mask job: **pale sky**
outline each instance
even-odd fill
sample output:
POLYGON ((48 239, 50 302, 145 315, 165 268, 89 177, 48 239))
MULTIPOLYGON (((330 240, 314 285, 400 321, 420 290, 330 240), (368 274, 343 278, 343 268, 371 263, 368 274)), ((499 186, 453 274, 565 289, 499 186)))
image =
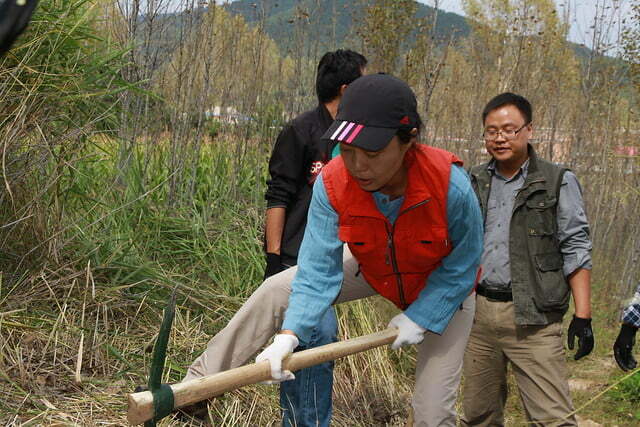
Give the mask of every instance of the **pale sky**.
MULTIPOLYGON (((603 16, 604 11, 605 21, 612 23, 608 28, 608 35, 609 41, 613 42, 617 39, 618 29, 618 25, 613 24, 613 18, 616 23, 622 18, 630 14, 629 0, 555 0, 561 16, 568 12, 571 25, 569 37, 570 40, 577 43, 582 43, 590 47, 592 43, 593 33, 590 28, 593 24, 597 11, 599 16, 603 16), (618 5, 618 9, 611 7, 606 7, 618 5)), ((439 8, 448 11, 464 15, 462 7, 463 0, 438 0, 439 8)), ((417 0, 433 7, 435 0, 417 0)))

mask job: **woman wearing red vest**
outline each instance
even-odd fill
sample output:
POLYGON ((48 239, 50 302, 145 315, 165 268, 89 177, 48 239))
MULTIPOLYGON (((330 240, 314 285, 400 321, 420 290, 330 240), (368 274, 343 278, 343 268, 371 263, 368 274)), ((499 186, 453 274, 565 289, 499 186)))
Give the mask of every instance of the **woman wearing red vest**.
POLYGON ((417 144, 421 123, 414 94, 405 83, 389 75, 379 74, 360 77, 345 90, 335 122, 323 137, 340 142, 341 155, 327 164, 315 184, 305 234, 300 251, 298 267, 274 276, 274 282, 288 283, 294 276, 283 325, 272 344, 259 355, 257 360, 270 360, 274 380, 283 381, 293 378, 293 373, 281 370, 281 360, 301 343, 309 340, 312 329, 331 304, 379 294, 393 302, 402 311, 389 322, 400 330, 392 348, 410 344, 418 344, 415 388, 412 404, 416 426, 456 426, 454 407, 464 351, 473 319, 475 305, 472 291, 482 249, 482 220, 478 203, 459 159, 446 151, 417 144))

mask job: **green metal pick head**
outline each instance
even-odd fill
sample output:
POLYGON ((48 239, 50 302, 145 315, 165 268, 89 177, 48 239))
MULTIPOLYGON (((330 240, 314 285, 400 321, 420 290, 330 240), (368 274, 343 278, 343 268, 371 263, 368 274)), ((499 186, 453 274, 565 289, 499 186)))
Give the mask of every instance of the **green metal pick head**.
POLYGON ((154 411, 154 417, 152 420, 145 422, 145 427, 152 427, 156 425, 156 422, 170 414, 174 408, 174 397, 171 387, 167 384, 161 383, 166 357, 166 353, 173 320, 175 316, 176 292, 177 286, 173 291, 168 304, 164 311, 164 315, 160 329, 154 348, 153 357, 149 378, 148 386, 153 395, 154 411))

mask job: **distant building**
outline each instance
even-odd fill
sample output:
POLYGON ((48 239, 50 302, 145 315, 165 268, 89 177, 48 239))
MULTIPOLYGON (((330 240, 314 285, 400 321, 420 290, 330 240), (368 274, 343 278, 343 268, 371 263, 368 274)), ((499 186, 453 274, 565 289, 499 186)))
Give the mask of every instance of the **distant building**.
POLYGON ((232 124, 236 124, 248 122, 254 120, 249 116, 241 113, 237 111, 234 107, 230 106, 223 109, 221 106, 214 106, 213 108, 205 111, 205 117, 208 119, 216 119, 222 122, 232 124))

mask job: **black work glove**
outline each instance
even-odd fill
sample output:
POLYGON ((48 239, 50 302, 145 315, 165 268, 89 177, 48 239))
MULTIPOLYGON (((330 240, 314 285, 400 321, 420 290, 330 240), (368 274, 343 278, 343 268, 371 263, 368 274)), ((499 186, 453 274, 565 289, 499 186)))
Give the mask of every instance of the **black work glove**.
POLYGON ((637 366, 637 362, 634 358, 632 353, 635 342, 635 335, 638 328, 626 324, 622 324, 619 334, 613 346, 615 359, 619 366, 624 371, 629 371, 634 370, 637 366))
POLYGON ((568 345, 569 349, 573 350, 576 336, 578 337, 578 350, 574 356, 574 360, 578 360, 587 355, 590 354, 594 346, 594 340, 593 331, 591 325, 591 319, 586 319, 577 317, 574 315, 568 329, 568 345))
POLYGON ((265 279, 282 271, 287 268, 281 264, 281 257, 279 254, 271 253, 266 253, 266 264, 264 277, 265 279))

